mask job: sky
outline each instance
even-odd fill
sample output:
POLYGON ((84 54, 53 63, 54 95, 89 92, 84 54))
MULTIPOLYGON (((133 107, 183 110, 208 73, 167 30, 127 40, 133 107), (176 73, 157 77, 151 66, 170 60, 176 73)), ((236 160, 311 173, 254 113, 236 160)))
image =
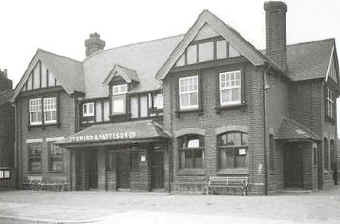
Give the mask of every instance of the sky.
MULTIPOLYGON (((24 72, 35 52, 39 48, 80 60, 85 59, 85 51, 84 42, 88 37, 90 33, 98 32, 106 43, 106 49, 127 44, 156 39, 185 33, 195 21, 202 9, 208 9, 229 25, 236 29, 244 37, 256 47, 260 49, 265 49, 265 16, 263 8, 264 0, 196 0, 192 1, 176 0, 163 1, 159 0, 146 0, 142 1, 122 0, 108 1, 100 0, 90 1, 60 0, 56 1, 46 0, 1 0, 0 5, 0 69, 7 68, 9 77, 17 84, 24 72)), ((336 44, 340 47, 340 0, 285 0, 288 6, 287 19, 287 44, 331 38, 336 38, 336 44)))

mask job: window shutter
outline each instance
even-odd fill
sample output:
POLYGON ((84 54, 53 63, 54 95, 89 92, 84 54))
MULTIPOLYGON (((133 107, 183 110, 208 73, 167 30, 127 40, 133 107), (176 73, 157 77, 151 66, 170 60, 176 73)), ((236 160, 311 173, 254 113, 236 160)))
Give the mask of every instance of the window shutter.
POLYGON ((245 73, 243 68, 241 71, 241 104, 246 104, 246 78, 245 73))
POLYGON ((175 83, 174 82, 175 97, 176 113, 176 117, 179 118, 180 105, 179 100, 179 77, 175 78, 172 78, 172 79, 175 83))
POLYGON ((328 89, 326 85, 324 85, 324 97, 325 109, 325 113, 324 111, 325 115, 325 119, 329 118, 328 117, 328 102, 327 97, 328 93, 328 89))
POLYGON ((204 95, 203 86, 203 80, 201 72, 199 71, 197 75, 198 75, 198 88, 199 104, 199 114, 203 114, 203 93, 204 95))

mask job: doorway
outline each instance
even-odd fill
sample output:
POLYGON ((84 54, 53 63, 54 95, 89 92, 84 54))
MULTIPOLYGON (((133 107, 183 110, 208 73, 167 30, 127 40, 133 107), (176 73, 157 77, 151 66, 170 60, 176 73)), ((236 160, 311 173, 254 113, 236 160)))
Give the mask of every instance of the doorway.
POLYGON ((130 153, 128 152, 121 152, 117 153, 117 188, 120 189, 129 189, 130 187, 130 153))
POLYGON ((302 150, 295 144, 288 144, 284 154, 284 175, 285 187, 288 188, 302 188, 303 186, 303 169, 302 150))
POLYGON ((87 154, 86 159, 88 178, 88 188, 91 189, 96 189, 98 186, 98 178, 97 159, 97 151, 93 150, 94 151, 88 151, 87 154))
POLYGON ((163 164, 164 166, 163 157, 163 152, 161 151, 152 151, 151 156, 151 188, 154 189, 160 189, 164 188, 164 179, 163 164))

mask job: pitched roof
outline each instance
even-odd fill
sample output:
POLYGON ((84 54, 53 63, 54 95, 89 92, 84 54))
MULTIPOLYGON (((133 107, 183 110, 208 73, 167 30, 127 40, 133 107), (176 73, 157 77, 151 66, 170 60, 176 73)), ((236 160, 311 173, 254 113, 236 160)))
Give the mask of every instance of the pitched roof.
POLYGON ((277 138, 281 140, 307 140, 305 139, 314 140, 321 140, 320 136, 315 133, 311 130, 305 126, 294 120, 284 117, 281 122, 281 124, 278 133, 277 138))
POLYGON ((287 55, 288 71, 287 76, 293 81, 299 81, 313 79, 322 78, 326 77, 328 67, 333 47, 335 43, 335 39, 326 39, 317 41, 300 43, 287 46, 287 55))
POLYGON ((16 98, 25 84, 30 75, 31 70, 39 59, 43 64, 53 73, 55 77, 61 84, 67 93, 71 94, 77 91, 80 92, 84 92, 84 78, 82 68, 82 62, 63 56, 58 55, 41 49, 38 49, 32 59, 29 65, 20 81, 17 85, 13 94, 12 101, 16 98))
POLYGON ((0 106, 10 101, 10 99, 12 96, 14 92, 12 89, 8 89, 10 90, 5 90, 0 92, 0 106))
POLYGON ((118 64, 115 64, 112 70, 107 77, 103 83, 107 85, 111 81, 113 77, 117 76, 117 75, 122 77, 127 83, 131 83, 132 81, 139 82, 139 80, 138 75, 136 71, 125 67, 118 64))
POLYGON ((208 10, 203 10, 203 11, 193 25, 184 36, 182 40, 176 47, 172 52, 170 56, 162 66, 156 74, 156 78, 161 80, 165 78, 169 71, 184 52, 187 47, 190 43, 196 36, 199 32, 201 28, 207 24, 216 32, 220 34, 225 39, 230 42, 233 47, 244 56, 253 64, 257 66, 266 63, 268 63, 278 70, 281 70, 276 63, 275 63, 258 50, 238 33, 237 31, 225 23, 208 10))

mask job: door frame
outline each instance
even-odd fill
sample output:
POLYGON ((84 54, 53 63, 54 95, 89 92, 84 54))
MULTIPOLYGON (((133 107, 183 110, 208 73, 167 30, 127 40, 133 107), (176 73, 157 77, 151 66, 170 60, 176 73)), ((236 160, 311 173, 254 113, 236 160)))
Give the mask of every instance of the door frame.
POLYGON ((284 186, 285 188, 294 187, 294 186, 290 186, 286 183, 288 182, 287 179, 288 178, 287 173, 287 168, 286 170, 287 162, 287 155, 290 151, 288 150, 294 150, 299 156, 299 162, 301 162, 300 176, 300 182, 299 186, 296 186, 298 188, 303 188, 304 178, 304 174, 303 169, 304 171, 303 160, 303 149, 299 147, 300 146, 296 143, 287 143, 284 150, 284 156, 283 164, 284 170, 283 168, 283 173, 284 179, 283 177, 284 182, 284 186))

